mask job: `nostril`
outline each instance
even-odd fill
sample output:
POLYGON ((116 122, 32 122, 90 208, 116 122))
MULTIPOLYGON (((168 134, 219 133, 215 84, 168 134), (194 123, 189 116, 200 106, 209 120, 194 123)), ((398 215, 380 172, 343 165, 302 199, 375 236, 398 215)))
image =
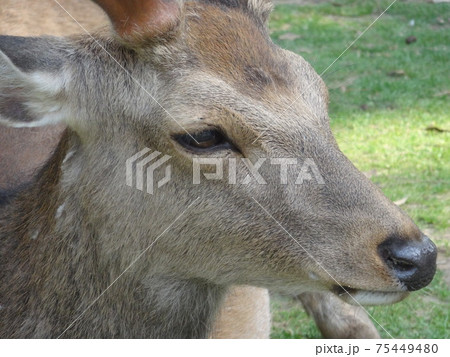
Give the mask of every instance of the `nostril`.
POLYGON ((413 275, 418 270, 418 265, 414 258, 419 256, 419 254, 412 254, 411 249, 405 249, 397 244, 390 243, 380 251, 382 257, 389 268, 394 272, 396 276, 399 280, 403 281, 407 279, 408 275, 413 275))
POLYGON ((430 283, 436 271, 436 258, 437 254, 436 247, 432 241, 425 236, 421 241, 408 241, 395 237, 391 237, 379 246, 379 253, 382 258, 395 277, 410 291, 421 289, 430 283))
POLYGON ((413 270, 417 268, 415 264, 411 262, 406 260, 389 256, 388 255, 387 260, 390 264, 395 269, 399 271, 403 271, 404 272, 413 270))

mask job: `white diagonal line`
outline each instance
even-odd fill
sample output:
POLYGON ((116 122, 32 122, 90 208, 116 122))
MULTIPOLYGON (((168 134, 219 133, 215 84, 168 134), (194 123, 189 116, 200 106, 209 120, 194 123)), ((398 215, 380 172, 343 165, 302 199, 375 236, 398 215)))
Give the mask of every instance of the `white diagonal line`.
POLYGON ((140 253, 122 273, 102 292, 98 297, 94 299, 82 313, 56 338, 59 339, 63 335, 85 314, 87 310, 91 308, 106 292, 108 290, 130 269, 145 253, 149 251, 156 242, 176 223, 194 204, 198 201, 200 197, 198 197, 179 215, 176 218, 155 240, 144 250, 140 253))
POLYGON ((298 241, 272 216, 253 196, 252 198, 269 217, 274 221, 275 221, 280 228, 289 235, 289 237, 295 241, 306 253, 313 261, 331 277, 331 279, 335 281, 337 285, 345 291, 355 302, 357 304, 384 330, 390 337, 390 338, 394 339, 394 337, 375 319, 351 294, 332 276, 321 263, 314 258, 298 241))
MULTIPOLYGON (((366 28, 361 34, 360 33, 357 37, 329 66, 323 71, 320 73, 319 78, 321 78, 337 61, 341 59, 341 57, 363 36, 384 14, 399 0, 395 0, 366 28)), ((319 79, 314 80, 300 95, 296 97, 290 105, 279 115, 277 115, 279 119, 304 95, 307 91, 309 89, 318 82, 319 79)), ((257 141, 264 135, 265 131, 264 131, 253 141, 252 145, 257 141)))
POLYGON ((132 76, 130 72, 125 69, 108 50, 106 50, 102 44, 98 40, 92 36, 90 32, 88 31, 60 4, 58 0, 52 0, 56 3, 69 15, 86 34, 105 52, 106 52, 109 57, 125 72, 129 75, 129 76, 150 98, 154 100, 157 105, 173 120, 177 123, 178 126, 186 132, 188 136, 192 139, 198 144, 198 142, 179 122, 159 103, 155 97, 151 95, 143 85, 136 79, 132 76))
MULTIPOLYGON (((373 21, 349 46, 327 67, 319 76, 321 77, 343 56, 370 28, 397 2, 397 0, 395 0, 373 21)), ((290 109, 295 102, 303 95, 303 93, 295 99, 291 104, 281 115, 283 115, 286 111, 290 109)), ((313 84, 315 83, 314 81, 313 84)))

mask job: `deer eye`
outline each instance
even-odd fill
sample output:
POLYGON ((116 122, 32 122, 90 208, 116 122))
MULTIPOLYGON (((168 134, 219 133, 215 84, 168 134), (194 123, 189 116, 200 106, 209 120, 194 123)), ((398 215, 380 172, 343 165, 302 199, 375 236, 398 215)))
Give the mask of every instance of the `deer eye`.
POLYGON ((216 129, 209 129, 196 133, 179 135, 175 136, 175 140, 181 145, 185 148, 191 151, 214 151, 232 149, 233 147, 228 140, 224 134, 220 131, 216 129))

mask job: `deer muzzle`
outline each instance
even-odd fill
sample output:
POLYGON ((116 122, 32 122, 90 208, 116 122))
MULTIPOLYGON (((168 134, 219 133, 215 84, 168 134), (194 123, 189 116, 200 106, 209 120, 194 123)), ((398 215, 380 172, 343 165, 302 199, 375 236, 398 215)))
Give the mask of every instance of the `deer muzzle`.
POLYGON ((434 243, 424 235, 420 241, 407 241, 397 238, 390 238, 380 245, 378 249, 380 255, 390 270, 393 276, 409 291, 416 291, 426 286, 431 282, 436 271, 436 267, 437 249, 434 243))

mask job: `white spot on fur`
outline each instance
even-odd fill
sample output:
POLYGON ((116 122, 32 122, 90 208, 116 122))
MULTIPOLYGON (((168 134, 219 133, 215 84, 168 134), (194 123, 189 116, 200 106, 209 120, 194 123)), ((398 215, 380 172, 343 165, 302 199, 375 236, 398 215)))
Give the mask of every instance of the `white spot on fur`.
POLYGON ((65 204, 62 204, 62 205, 58 207, 57 212, 56 210, 55 218, 58 219, 61 217, 65 207, 65 204))
POLYGON ((38 238, 40 231, 41 230, 36 230, 31 234, 30 238, 33 240, 36 240, 38 238))
POLYGON ((67 162, 75 153, 75 151, 73 150, 69 152, 68 153, 64 159, 63 162, 63 164, 67 162))
POLYGON ((44 92, 49 95, 57 95, 63 89, 64 85, 64 80, 62 76, 44 72, 34 72, 29 75, 31 80, 34 84, 40 91, 44 92))
POLYGON ((319 278, 315 273, 311 272, 309 274, 309 278, 312 280, 316 281, 320 279, 319 278))

